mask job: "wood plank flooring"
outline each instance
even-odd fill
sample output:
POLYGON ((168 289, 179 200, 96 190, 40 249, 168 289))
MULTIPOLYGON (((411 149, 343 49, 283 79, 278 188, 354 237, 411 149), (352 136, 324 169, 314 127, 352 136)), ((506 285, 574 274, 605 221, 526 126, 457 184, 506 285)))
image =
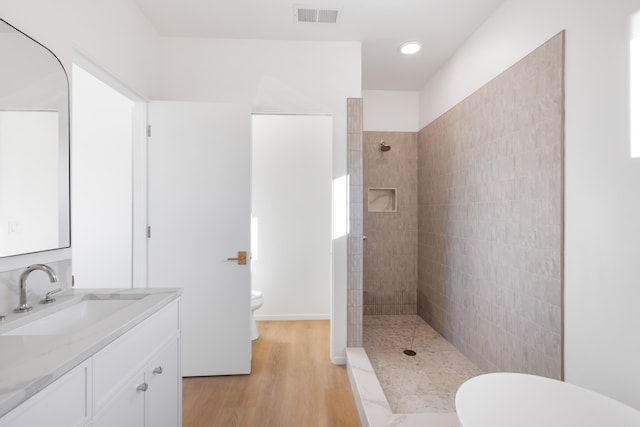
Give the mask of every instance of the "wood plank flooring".
POLYGON ((183 379, 183 427, 219 426, 224 427, 356 427, 361 426, 357 410, 348 379, 345 366, 332 365, 329 358, 329 321, 263 321, 258 323, 260 338, 253 342, 252 374, 239 376, 195 377, 183 379))

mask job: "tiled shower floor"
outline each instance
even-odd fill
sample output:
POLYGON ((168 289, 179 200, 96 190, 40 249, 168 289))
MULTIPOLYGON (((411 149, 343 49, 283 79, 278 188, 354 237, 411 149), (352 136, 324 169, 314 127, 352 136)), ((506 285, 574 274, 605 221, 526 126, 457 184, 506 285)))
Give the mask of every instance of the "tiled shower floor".
POLYGON ((478 368, 417 315, 366 315, 363 320, 363 330, 364 348, 373 367, 393 413, 432 413, 455 412, 454 399, 457 388, 466 380, 484 373, 478 368), (406 349, 414 350, 417 354, 411 357, 402 353, 406 349))

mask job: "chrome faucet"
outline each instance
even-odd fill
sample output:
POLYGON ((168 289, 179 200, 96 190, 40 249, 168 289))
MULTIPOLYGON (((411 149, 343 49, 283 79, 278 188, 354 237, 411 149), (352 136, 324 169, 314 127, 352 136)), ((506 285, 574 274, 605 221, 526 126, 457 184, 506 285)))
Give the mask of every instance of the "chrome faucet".
POLYGON ((26 312, 32 310, 31 306, 27 304, 26 287, 26 281, 31 272, 36 270, 40 270, 46 272, 49 276, 51 283, 57 282, 57 278, 55 273, 52 268, 46 265, 42 264, 35 264, 27 267, 20 277, 20 293, 19 306, 14 310, 17 312, 26 312))

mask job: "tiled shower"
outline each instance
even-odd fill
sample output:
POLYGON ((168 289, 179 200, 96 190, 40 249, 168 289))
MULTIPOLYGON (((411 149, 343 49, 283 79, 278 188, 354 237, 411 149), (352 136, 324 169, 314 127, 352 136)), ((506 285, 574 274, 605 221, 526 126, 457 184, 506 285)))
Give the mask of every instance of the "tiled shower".
POLYGON ((417 314, 417 253, 418 245, 417 200, 417 134, 412 132, 363 132, 363 190, 365 202, 363 206, 363 233, 366 238, 363 243, 363 315, 417 314), (374 195, 386 191, 393 204, 386 209, 376 206, 374 195), (382 141, 391 149, 385 151, 381 150, 382 141))
POLYGON ((419 132, 362 132, 362 100, 349 100, 347 114, 361 118, 349 121, 349 162, 352 230, 350 237, 348 297, 349 313, 348 346, 362 346, 363 315, 418 315, 483 371, 518 371, 562 379, 563 121, 564 33, 560 33, 419 132), (394 189, 396 205, 386 210, 369 209, 369 189, 394 189), (392 147, 389 151, 380 151, 381 140, 392 147))

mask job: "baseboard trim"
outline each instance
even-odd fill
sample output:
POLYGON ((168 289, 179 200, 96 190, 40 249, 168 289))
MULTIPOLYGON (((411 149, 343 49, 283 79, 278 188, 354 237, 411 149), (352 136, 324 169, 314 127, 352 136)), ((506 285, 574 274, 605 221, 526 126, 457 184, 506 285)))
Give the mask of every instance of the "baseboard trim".
POLYGON ((256 321, 263 321, 297 320, 330 320, 330 314, 322 315, 307 315, 303 314, 293 315, 261 315, 253 314, 256 321))
POLYGON ((331 357, 331 360, 332 364, 337 365, 345 365, 346 363, 346 357, 344 356, 335 356, 335 355, 331 357))

